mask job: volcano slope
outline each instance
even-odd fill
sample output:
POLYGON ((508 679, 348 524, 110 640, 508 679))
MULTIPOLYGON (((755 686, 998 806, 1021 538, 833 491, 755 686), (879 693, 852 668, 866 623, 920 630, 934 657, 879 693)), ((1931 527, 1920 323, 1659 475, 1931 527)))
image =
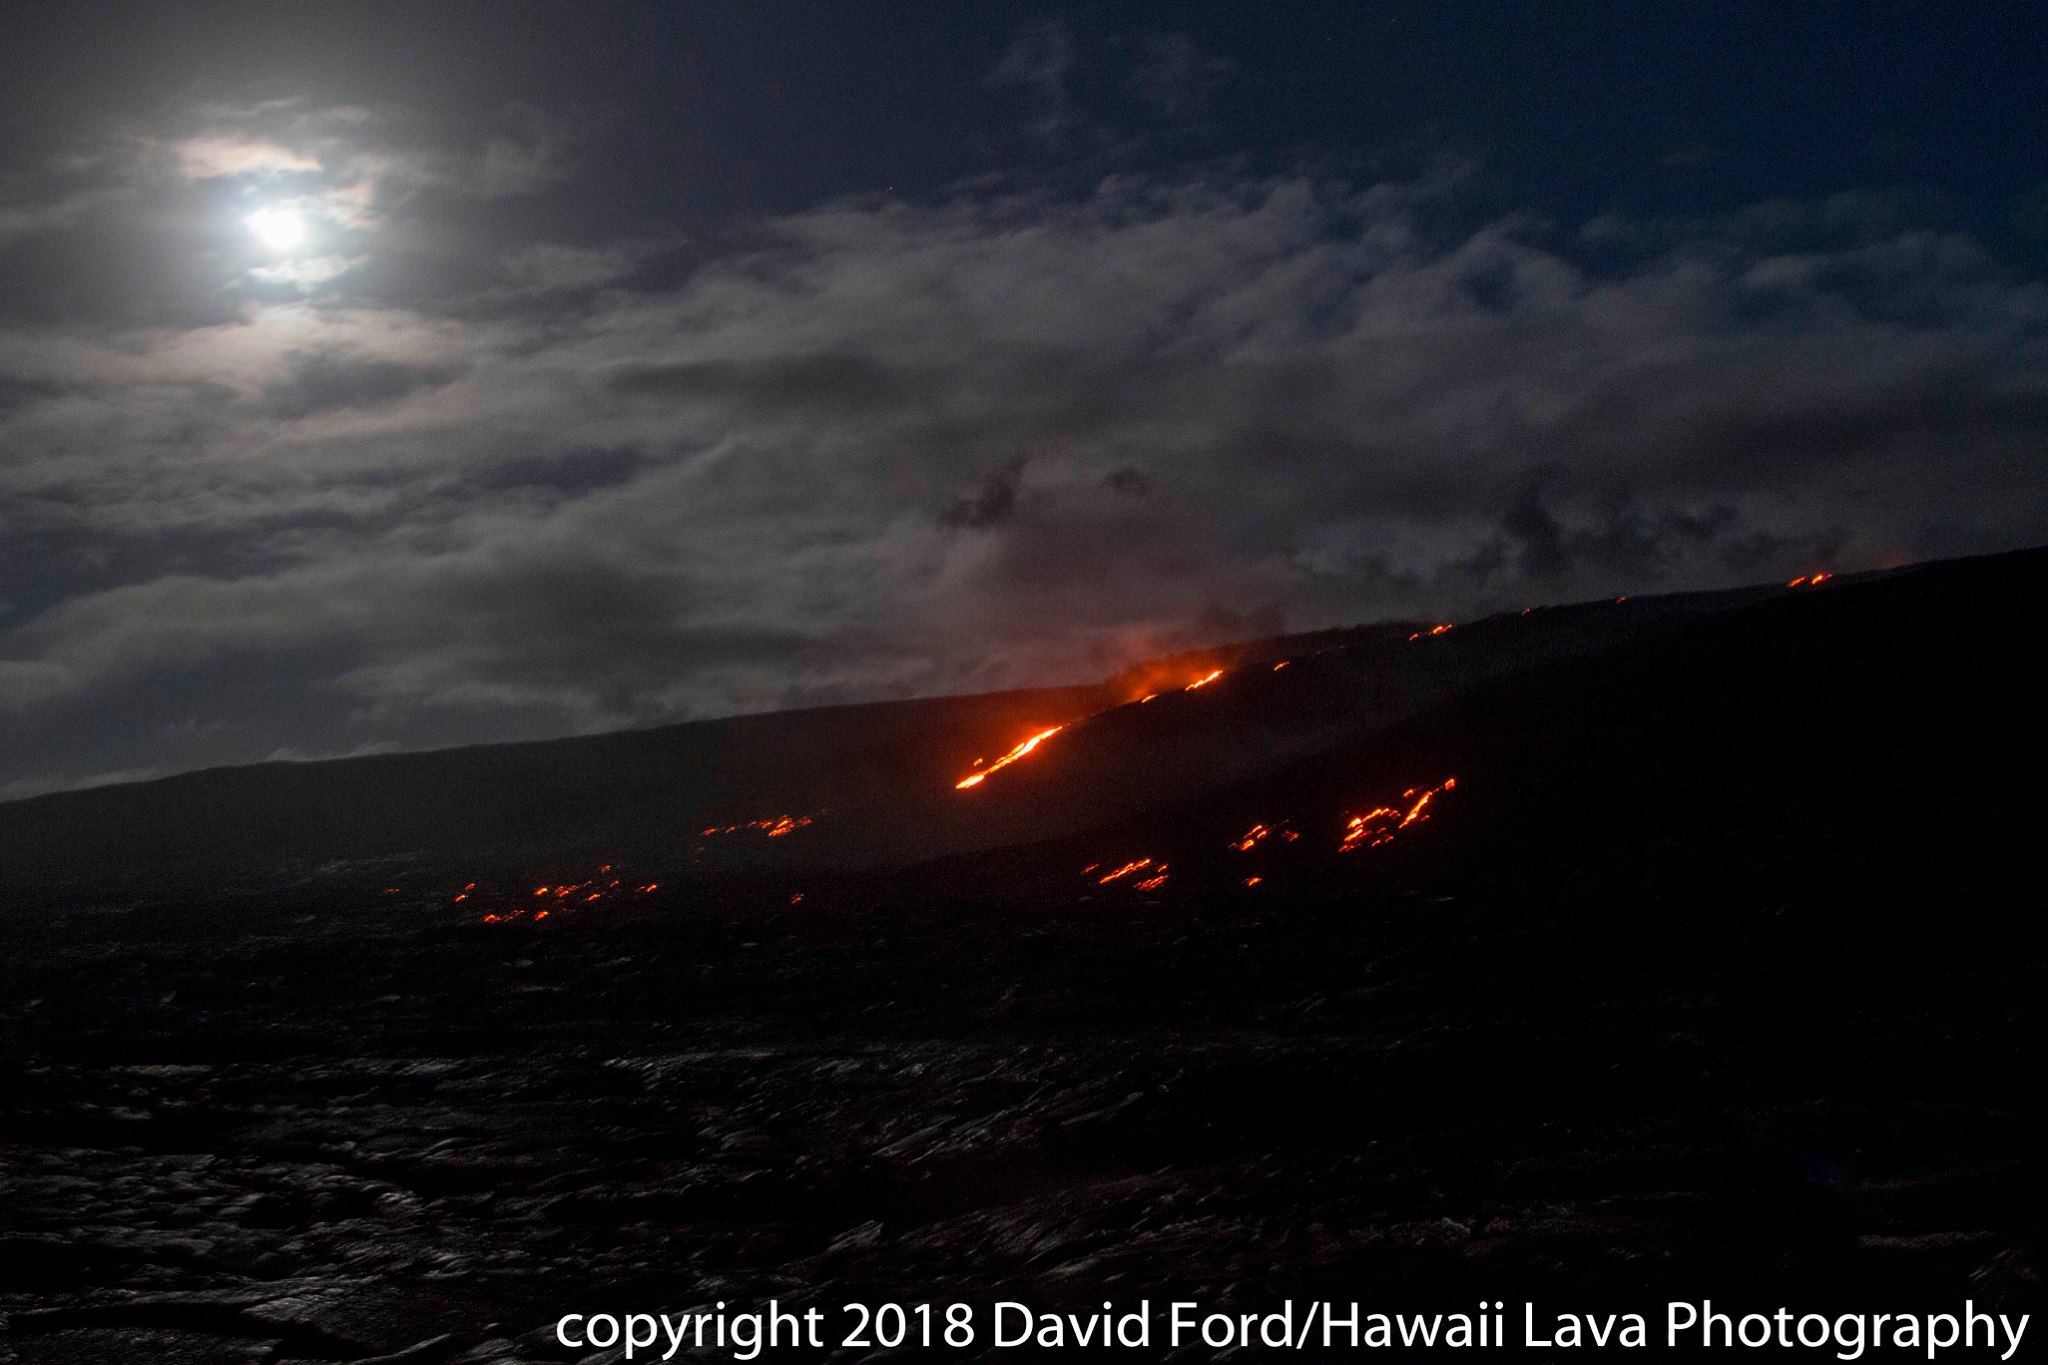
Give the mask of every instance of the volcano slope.
MULTIPOLYGON (((1023 1300, 1048 1311, 1191 1297, 1222 1311, 1326 1297, 1404 1313, 1531 1297, 1546 1311, 1659 1310, 1665 1298, 1714 1298, 1716 1307, 2039 1312, 2041 1263, 2042 731, 2031 636, 2048 557, 2033 552, 1663 611, 1654 630, 1608 629, 1641 601, 1571 609, 1598 647, 1539 650, 1260 772, 1053 837, 902 866, 623 867, 575 883, 656 887, 540 918, 526 899, 564 871, 507 866, 498 885, 459 861, 413 867, 392 896, 337 875, 134 907, 10 916, 0 982, 6 1052, 0 1077, 0 1354, 22 1361, 607 1360, 554 1343, 561 1313, 737 1304, 1023 1300)), ((1101 720, 953 799, 1100 809, 1107 749, 1175 775, 1174 739, 1216 724, 1255 734, 1242 709, 1309 660, 1289 646, 1235 657, 1220 708, 1187 694, 1126 744, 1101 720)), ((1510 651, 1545 614, 1370 645, 1381 661, 1439 647, 1510 651)))

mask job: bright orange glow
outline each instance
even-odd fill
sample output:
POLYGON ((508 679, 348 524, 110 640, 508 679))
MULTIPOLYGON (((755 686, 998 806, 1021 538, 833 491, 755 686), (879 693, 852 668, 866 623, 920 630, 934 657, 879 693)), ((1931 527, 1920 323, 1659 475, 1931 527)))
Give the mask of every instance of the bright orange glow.
POLYGON ((1282 660, 1272 666, 1272 671, 1279 671, 1287 667, 1291 664, 1292 660, 1282 660))
POLYGON ((1348 818, 1338 852, 1347 852, 1362 848, 1375 848, 1392 841, 1400 831, 1429 820, 1431 803, 1442 793, 1456 789, 1455 777, 1427 789, 1412 788, 1402 793, 1402 800, 1409 803, 1405 808, 1387 805, 1378 805, 1363 813, 1348 818))
POLYGON ((1389 822, 1398 820, 1400 812, 1390 807, 1380 806, 1349 819, 1339 848, 1340 852, 1350 851, 1358 847, 1376 847, 1393 839, 1392 826, 1389 822))
POLYGON ((1438 624, 1425 631, 1419 631, 1411 634, 1408 638, 1411 642, 1424 638, 1444 635, 1454 629, 1454 624, 1438 624))
POLYGON ((473 883, 453 898, 455 904, 477 899, 494 908, 480 917, 482 923, 497 924, 529 920, 537 923, 560 911, 580 910, 596 902, 614 902, 623 897, 645 896, 659 889, 660 882, 628 884, 622 876, 611 875, 614 866, 606 864, 597 876, 579 882, 536 885, 530 890, 508 888, 502 891, 492 888, 476 889, 479 884, 473 883), (542 902, 541 906, 529 908, 537 897, 542 902))
MULTIPOLYGON (((1129 883, 1131 889, 1141 891, 1155 890, 1164 885, 1169 877, 1169 864, 1148 858, 1143 858, 1126 862, 1096 879, 1098 885, 1107 885, 1138 874, 1144 875, 1129 883)), ((1086 876, 1095 872, 1102 865, 1091 864, 1080 874, 1086 876)))
POLYGON ((1238 851, 1249 851, 1271 834, 1271 830, 1266 824, 1256 824, 1231 846, 1238 851))
MULTIPOLYGON (((1031 755, 1053 736, 1063 731, 1080 725, 1106 712, 1097 712, 1063 724, 1051 726, 1032 735, 992 762, 975 761, 974 770, 953 783, 956 790, 970 790, 980 785, 995 773, 1031 755)), ((1182 691, 1198 690, 1224 677, 1227 670, 1219 666, 1181 686, 1182 691)), ((1162 694, 1154 691, 1137 697, 1127 704, 1143 705, 1154 700, 1162 694)), ((1284 661, 1274 667, 1285 667, 1289 661, 1284 661)))
POLYGON ((1242 885, 1247 889, 1256 887, 1262 883, 1264 879, 1259 876, 1252 876, 1244 879, 1242 885))
MULTIPOLYGON (((775 818, 748 821, 721 827, 714 826, 702 829, 699 834, 704 837, 725 836, 750 831, 758 832, 769 838, 784 837, 798 829, 806 827, 813 823, 813 817, 806 815, 783 815, 775 818)), ((608 865, 603 871, 607 873, 611 870, 608 865)))
POLYGON ((1056 725, 1036 733, 987 766, 954 783, 957 790, 965 790, 981 784, 990 775, 1030 755, 1045 741, 1066 728, 1066 725, 1056 725))

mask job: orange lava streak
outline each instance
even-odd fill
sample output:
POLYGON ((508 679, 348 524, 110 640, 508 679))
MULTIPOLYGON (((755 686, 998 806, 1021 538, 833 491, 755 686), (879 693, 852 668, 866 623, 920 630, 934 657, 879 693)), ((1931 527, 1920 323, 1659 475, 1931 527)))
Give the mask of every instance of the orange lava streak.
POLYGON ((1392 827, 1386 822, 1399 819, 1401 811, 1381 805, 1361 815, 1352 816, 1347 823, 1345 833, 1339 847, 1340 853, 1360 847, 1375 847, 1392 839, 1392 827))
POLYGON ((1255 824, 1243 837, 1231 844, 1234 849, 1241 852, 1249 851, 1273 832, 1266 824, 1255 824))
POLYGON ((527 890, 478 889, 474 882, 454 897, 456 904, 480 899, 497 907, 479 917, 484 924, 502 924, 528 921, 536 923, 553 915, 583 910, 598 902, 609 904, 628 898, 649 896, 661 888, 661 882, 628 883, 612 864, 606 864, 591 878, 571 883, 539 884, 527 890), (542 904, 533 906, 536 897, 542 904))
POLYGON ((1833 578, 1834 574, 1830 572, 1823 572, 1810 575, 1805 575, 1792 579, 1785 585, 1789 588, 1797 588, 1803 585, 1810 587, 1816 587, 1833 578))
POLYGON ((1128 862, 1098 879, 1098 884, 1107 884, 1130 874, 1152 866, 1152 860, 1148 858, 1128 862))
POLYGON ((1221 678, 1224 674, 1225 670, 1219 668, 1214 670, 1202 677, 1186 685, 1184 690, 1191 691, 1198 689, 1221 678))
POLYGON ((1419 631, 1411 634, 1408 638, 1411 642, 1424 638, 1444 635, 1454 629, 1454 624, 1438 624, 1426 631, 1419 631))
POLYGON ((1348 819, 1338 852, 1346 852, 1361 848, 1374 848, 1392 841, 1399 831, 1428 820, 1430 804, 1442 793, 1456 788, 1456 779, 1452 776, 1437 786, 1425 789, 1412 788, 1403 793, 1403 800, 1411 802, 1405 809, 1382 805, 1348 819))
POLYGON ((1020 760, 1035 751, 1043 742, 1064 729, 1066 725, 1056 725, 1033 735, 990 764, 955 783, 956 790, 965 790, 981 784, 991 774, 1020 760))
POLYGON ((745 831, 757 831, 769 838, 782 837, 813 823, 813 817, 806 815, 795 816, 783 815, 772 819, 764 819, 742 822, 722 827, 715 826, 702 829, 699 835, 706 837, 731 835, 745 831))

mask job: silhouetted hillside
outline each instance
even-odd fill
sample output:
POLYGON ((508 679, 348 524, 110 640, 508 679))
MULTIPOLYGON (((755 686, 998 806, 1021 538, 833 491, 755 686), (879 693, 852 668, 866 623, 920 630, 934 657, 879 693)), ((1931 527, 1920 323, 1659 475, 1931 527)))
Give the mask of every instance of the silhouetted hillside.
POLYGON ((1781 588, 1579 605, 1487 619, 1436 635, 1432 622, 1398 623, 1224 646, 1135 668, 1099 686, 787 712, 564 740, 220 770, 0 804, 0 845, 8 849, 7 903, 120 903, 327 878, 364 886, 453 866, 510 870, 620 861, 713 879, 761 871, 848 871, 881 868, 1073 832, 1266 773, 1387 729, 1473 689, 1561 659, 1593 655, 1783 593, 1781 588), (955 782, 1020 741, 1053 725, 1066 727, 1030 759, 965 793, 955 782), (704 838, 702 831, 807 816, 799 838, 704 838))
MULTIPOLYGON (((1532 611, 1430 633, 1426 623, 1238 647, 1141 674, 1159 692, 1078 691, 814 712, 546 745, 213 774, 5 807, 6 828, 82 848, 175 858, 194 839, 188 872, 408 846, 402 871, 339 866, 136 906, 10 915, 0 970, 0 1354, 33 1365, 294 1360, 606 1364, 551 1336, 561 1313, 734 1303, 1021 1302, 1060 1313, 1185 1298, 1228 1312, 1320 1297, 1403 1313, 1466 1309, 1478 1293, 1570 1311, 1656 1312, 1669 1297, 1745 1312, 2041 1312, 2048 1110, 2038 1095, 2047 966, 2036 781, 2044 751, 2030 609, 2048 583, 2048 554, 2032 552, 1807 587, 1532 611), (830 793, 817 818, 672 838, 674 821, 725 803, 763 817, 830 793), (632 867, 568 862, 617 842, 622 820, 645 840, 632 867), (1004 767, 1000 749, 1065 718, 1067 727, 1004 767), (950 854, 908 866, 921 838, 950 854)), ((983 1341, 956 1359, 1014 1359, 983 1341)))

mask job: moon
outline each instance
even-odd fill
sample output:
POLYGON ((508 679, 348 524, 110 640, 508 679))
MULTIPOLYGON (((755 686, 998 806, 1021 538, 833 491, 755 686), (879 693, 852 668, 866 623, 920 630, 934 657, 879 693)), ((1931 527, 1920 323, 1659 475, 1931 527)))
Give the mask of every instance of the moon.
POLYGON ((272 205, 257 210, 246 217, 244 222, 260 244, 274 253, 290 252, 301 244, 306 236, 306 224, 301 214, 290 206, 272 205))

